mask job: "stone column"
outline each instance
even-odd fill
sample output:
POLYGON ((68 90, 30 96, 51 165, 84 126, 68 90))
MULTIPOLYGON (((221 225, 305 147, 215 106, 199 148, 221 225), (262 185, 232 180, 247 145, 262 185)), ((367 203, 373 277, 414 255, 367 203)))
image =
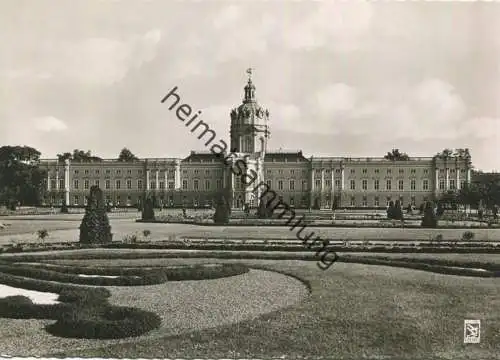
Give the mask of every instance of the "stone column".
POLYGON ((159 169, 156 169, 155 174, 156 189, 158 192, 159 188, 159 169))
POLYGON ((320 208, 323 208, 325 203, 324 199, 325 191, 325 170, 323 167, 321 170, 321 185, 320 202, 320 208))
POLYGON ((257 191, 256 198, 255 206, 258 206, 259 204, 262 188, 256 185, 260 184, 260 183, 265 181, 264 177, 263 176, 263 171, 262 166, 261 157, 258 157, 256 161, 256 168, 257 178, 253 185, 252 186, 257 186, 257 191), (261 173, 262 170, 262 175, 261 173))
POLYGON ((59 168, 56 168, 56 177, 55 175, 56 181, 56 190, 60 190, 59 183, 59 168))
POLYGON ((435 171, 435 190, 436 196, 439 191, 439 169, 436 168, 435 171))
POLYGON ((460 169, 457 167, 455 171, 456 171, 456 189, 459 190, 461 189, 460 178, 460 169))
POLYGON ((165 191, 169 191, 168 184, 168 169, 165 169, 164 172, 164 189, 165 191))
POLYGON ((66 205, 70 205, 70 160, 66 158, 65 162, 64 171, 64 183, 65 201, 66 205))
POLYGON ((334 199, 335 195, 335 189, 334 168, 332 167, 330 171, 331 171, 331 191, 330 200, 331 204, 329 205, 333 206, 334 199))
POLYGON ((149 191, 150 189, 150 171, 148 168, 146 171, 146 190, 149 191))
POLYGON ((230 172, 230 187, 231 191, 232 205, 230 205, 234 208, 236 203, 235 192, 235 175, 233 171, 230 170, 234 167, 235 162, 235 158, 233 157, 232 156, 231 162, 231 166, 229 170, 230 172))
POLYGON ((309 191, 310 195, 310 207, 312 208, 314 204, 314 199, 315 181, 315 169, 311 168, 310 173, 310 183, 311 183, 309 191))
POLYGON ((450 177, 449 179, 450 172, 449 174, 449 169, 447 166, 446 171, 446 176, 445 187, 446 191, 448 191, 450 186, 450 181, 449 183, 450 177))
POLYGON ((467 184, 470 184, 471 182, 471 170, 468 166, 466 176, 466 180, 467 184))
POLYGON ((48 169, 47 172, 47 191, 50 191, 51 189, 51 184, 50 169, 48 169))
POLYGON ((342 165, 341 170, 341 191, 345 190, 345 167, 346 166, 342 165))
POLYGON ((175 162, 174 179, 175 177, 175 189, 177 190, 181 189, 181 161, 178 159, 176 159, 175 162))

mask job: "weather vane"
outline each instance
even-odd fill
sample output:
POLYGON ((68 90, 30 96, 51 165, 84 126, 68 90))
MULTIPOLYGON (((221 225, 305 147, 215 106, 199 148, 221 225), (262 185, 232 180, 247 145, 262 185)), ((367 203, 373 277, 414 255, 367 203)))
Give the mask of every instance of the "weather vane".
POLYGON ((249 81, 251 80, 252 72, 253 72, 253 68, 249 68, 245 71, 247 72, 249 81))

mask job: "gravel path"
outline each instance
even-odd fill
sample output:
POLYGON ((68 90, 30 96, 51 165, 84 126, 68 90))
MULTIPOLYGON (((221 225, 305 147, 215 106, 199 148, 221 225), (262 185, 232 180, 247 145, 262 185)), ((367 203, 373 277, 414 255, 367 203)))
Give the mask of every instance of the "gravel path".
MULTIPOLYGON (((139 341, 146 338, 162 337, 207 328, 230 324, 252 319, 264 314, 295 304, 308 296, 308 290, 301 282, 291 277, 273 272, 258 270, 251 270, 245 274, 227 278, 199 281, 171 282, 158 285, 134 287, 106 287, 112 291, 110 303, 123 306, 132 306, 153 311, 163 318, 162 327, 143 336, 135 339, 139 341)), ((16 320, 0 318, 0 355, 19 356, 41 356, 66 350, 91 348, 124 342, 130 342, 132 338, 117 340, 94 340, 66 339, 55 337, 45 332, 44 326, 54 320, 16 320)))

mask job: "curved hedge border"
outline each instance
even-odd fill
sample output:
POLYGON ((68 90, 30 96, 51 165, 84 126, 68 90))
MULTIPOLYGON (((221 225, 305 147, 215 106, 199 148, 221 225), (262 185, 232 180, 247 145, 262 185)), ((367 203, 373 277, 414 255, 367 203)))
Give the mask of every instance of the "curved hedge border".
POLYGON ((64 273, 57 271, 43 269, 31 266, 0 265, 0 273, 4 273, 36 279, 66 283, 100 286, 135 286, 161 284, 167 281, 167 277, 165 273, 157 270, 147 271, 143 271, 143 275, 138 277, 126 276, 120 276, 116 278, 92 277, 82 277, 77 275, 79 274, 64 273))
POLYGON ((29 264, 15 263, 7 265, 0 264, 0 272, 37 279, 67 283, 81 284, 99 286, 129 286, 152 285, 163 283, 167 281, 207 280, 234 276, 243 274, 249 271, 248 267, 242 264, 217 264, 217 266, 207 266, 202 264, 189 266, 169 267, 156 267, 152 270, 148 270, 143 268, 128 268, 110 267, 98 268, 79 266, 74 266, 39 264, 29 264), (109 276, 121 276, 117 278, 82 277, 78 274, 109 276), (138 278, 132 276, 139 276, 138 278))
MULTIPOLYGON (((364 257, 345 255, 338 259, 339 262, 354 263, 372 265, 378 265, 396 267, 413 269, 449 275, 453 275, 477 277, 500 277, 500 271, 495 271, 483 269, 487 271, 478 271, 468 267, 466 262, 461 264, 457 262, 454 266, 461 267, 459 268, 444 265, 430 264, 420 259, 413 259, 410 261, 406 261, 398 259, 364 257)), ((480 267, 484 269, 484 264, 480 267)))

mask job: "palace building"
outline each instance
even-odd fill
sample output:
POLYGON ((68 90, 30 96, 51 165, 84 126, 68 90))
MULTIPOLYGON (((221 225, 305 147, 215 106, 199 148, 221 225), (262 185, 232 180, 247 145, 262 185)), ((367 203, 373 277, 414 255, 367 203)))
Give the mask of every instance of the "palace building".
POLYGON ((353 207, 384 208, 390 201, 400 200, 405 207, 410 203, 417 206, 428 200, 436 199, 445 192, 458 190, 471 180, 471 166, 470 157, 455 156, 411 157, 406 160, 391 160, 375 157, 362 158, 340 157, 305 157, 301 150, 285 151, 269 151, 267 147, 270 131, 270 112, 259 105, 255 96, 255 87, 250 75, 244 89, 244 98, 239 106, 230 111, 230 147, 235 156, 231 161, 244 160, 247 165, 246 171, 256 174, 256 181, 247 187, 216 154, 210 151, 192 151, 186 158, 150 158, 127 162, 110 159, 89 162, 63 161, 45 159, 40 161, 41 167, 47 169, 45 205, 57 205, 65 201, 70 206, 84 206, 91 186, 98 185, 103 191, 107 200, 116 206, 137 206, 145 196, 154 196, 159 206, 174 207, 203 207, 211 205, 217 194, 223 190, 232 191, 233 208, 242 208, 246 202, 252 207, 256 207, 262 190, 255 187, 260 183, 266 183, 289 207, 302 208, 317 207, 325 209, 353 207))

